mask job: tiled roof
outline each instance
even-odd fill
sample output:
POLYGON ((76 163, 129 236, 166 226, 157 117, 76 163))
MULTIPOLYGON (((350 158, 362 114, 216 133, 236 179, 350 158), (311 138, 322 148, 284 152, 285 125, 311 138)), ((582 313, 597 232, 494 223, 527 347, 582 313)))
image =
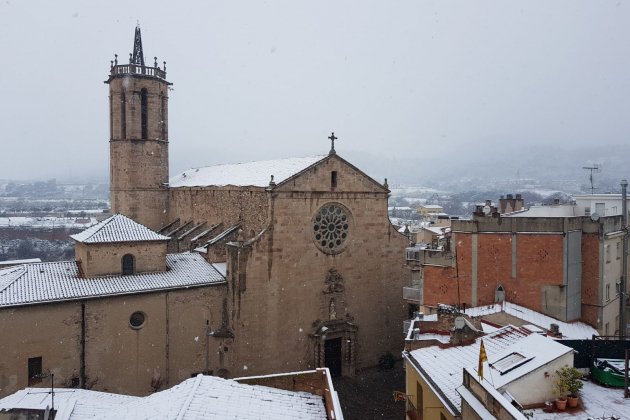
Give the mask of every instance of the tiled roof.
MULTIPOLYGON (((327 418, 323 398, 310 393, 289 391, 262 386, 241 384, 233 380, 227 380, 216 377, 199 375, 171 388, 143 397, 131 397, 92 391, 59 389, 55 394, 55 404, 59 411, 56 420, 75 420, 92 418, 107 419, 181 419, 185 420, 218 419, 319 419, 323 420, 327 418)), ((36 408, 43 409, 51 403, 49 393, 41 393, 41 389, 27 388, 0 400, 0 409, 21 408, 36 408)))
POLYGON ((216 268, 204 260, 199 254, 190 253, 166 255, 167 271, 120 276, 111 276, 88 278, 79 277, 76 262, 72 261, 38 263, 19 266, 0 270, 0 307, 14 306, 114 295, 141 293, 159 290, 223 283, 225 279, 216 268))
POLYGON ((472 344, 468 345, 447 347, 433 346, 415 350, 410 352, 408 357, 417 363, 427 379, 432 382, 446 400, 445 403, 454 408, 458 413, 461 408, 461 399, 456 389, 462 384, 463 377, 462 372, 464 368, 472 368, 476 371, 478 365, 480 344, 483 340, 489 363, 492 364, 514 352, 522 354, 528 361, 504 374, 497 372, 487 364, 484 365, 485 374, 490 376, 490 369, 496 372, 492 375, 494 387, 499 388, 546 364, 573 350, 550 338, 536 334, 531 334, 523 329, 509 325, 478 339, 472 344))
POLYGON ((273 174, 275 183, 278 184, 327 157, 322 155, 299 158, 293 158, 232 164, 217 165, 190 169, 171 178, 169 182, 170 187, 226 186, 227 185, 268 187, 273 174))
POLYGON ((116 214, 91 227, 77 234, 69 236, 78 242, 87 243, 105 243, 126 242, 149 241, 165 241, 169 239, 168 237, 155 232, 143 225, 121 214, 116 214))
POLYGON ((593 335, 599 335, 596 329, 582 322, 564 322, 538 312, 510 302, 503 302, 490 305, 470 308, 465 310, 465 314, 472 317, 484 317, 482 316, 503 312, 547 330, 549 329, 551 323, 557 324, 564 338, 569 339, 592 339, 593 335))

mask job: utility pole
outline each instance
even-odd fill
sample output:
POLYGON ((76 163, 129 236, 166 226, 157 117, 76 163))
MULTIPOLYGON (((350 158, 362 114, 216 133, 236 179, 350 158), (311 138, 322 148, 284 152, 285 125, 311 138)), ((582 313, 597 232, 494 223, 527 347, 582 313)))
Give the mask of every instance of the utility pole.
POLYGON ((620 303, 619 326, 619 338, 624 339, 626 335, 627 324, 626 315, 627 284, 628 272, 628 221, 627 198, 627 190, 628 182, 626 179, 622 179, 620 184, 622 189, 622 227, 623 232, 622 274, 620 288, 620 303))

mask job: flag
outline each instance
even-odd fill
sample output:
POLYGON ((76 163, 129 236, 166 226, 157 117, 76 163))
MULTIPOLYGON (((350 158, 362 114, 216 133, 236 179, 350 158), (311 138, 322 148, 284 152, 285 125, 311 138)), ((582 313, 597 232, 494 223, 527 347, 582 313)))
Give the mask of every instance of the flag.
POLYGON ((394 401, 398 402, 399 401, 406 401, 406 395, 404 392, 400 391, 394 391, 393 394, 394 397, 394 401))
POLYGON ((478 368, 478 375, 482 380, 483 378, 483 363, 488 361, 483 340, 481 340, 479 357, 478 368))

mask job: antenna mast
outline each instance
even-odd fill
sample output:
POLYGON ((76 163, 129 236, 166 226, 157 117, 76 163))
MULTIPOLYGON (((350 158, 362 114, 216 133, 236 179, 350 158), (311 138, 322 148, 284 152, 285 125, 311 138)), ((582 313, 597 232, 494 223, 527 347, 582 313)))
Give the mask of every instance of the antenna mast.
POLYGON ((590 166, 584 166, 583 169, 588 170, 590 171, 589 178, 590 183, 591 187, 591 195, 595 194, 594 193, 594 183, 593 172, 598 173, 600 170, 600 166, 597 164, 593 164, 590 166))

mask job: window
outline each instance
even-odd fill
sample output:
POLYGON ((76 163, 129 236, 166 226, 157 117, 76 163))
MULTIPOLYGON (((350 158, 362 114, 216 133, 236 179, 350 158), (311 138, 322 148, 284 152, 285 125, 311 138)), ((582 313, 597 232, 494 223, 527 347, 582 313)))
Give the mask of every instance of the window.
POLYGON ((134 329, 138 329, 142 328, 146 320, 146 317, 144 313, 139 311, 135 311, 130 317, 129 322, 130 326, 134 329))
POLYGON ((532 357, 527 358, 527 357, 519 353, 514 352, 502 358, 495 362, 490 364, 491 367, 499 371, 501 375, 505 374, 514 369, 522 365, 532 359, 532 357))
POLYGON ((121 117, 120 115, 121 121, 121 131, 120 138, 122 139, 126 139, 126 97, 124 93, 122 93, 121 96, 121 117))
POLYGON ((606 263, 610 263, 611 259, 611 257, 610 244, 607 244, 604 246, 605 250, 605 257, 606 263))
POLYGON ((336 254, 342 251, 344 243, 349 233, 349 218, 348 213, 344 207, 336 203, 328 203, 321 207, 313 220, 313 231, 315 243, 324 252, 328 254, 336 254))
POLYGON ((608 321, 605 325, 604 331, 604 335, 607 336, 609 335, 609 324, 608 321))
POLYGON ((146 88, 141 89, 141 135, 142 139, 148 139, 148 92, 146 88))
POLYGON ((122 273, 123 275, 127 275, 134 274, 135 270, 135 263, 133 255, 129 254, 127 254, 122 257, 122 273))
POLYGON ((605 295, 606 301, 609 301, 610 299, 610 284, 606 284, 605 295))
POLYGON ((331 188, 336 188, 337 186, 337 171, 332 171, 331 174, 331 188))
POLYGON ((166 130, 167 126, 166 121, 167 121, 166 108, 166 98, 163 96, 161 96, 161 113, 160 117, 161 119, 160 123, 161 133, 161 140, 166 141, 167 139, 167 134, 166 130))
POLYGON ((418 413, 417 419, 421 420, 423 417, 423 408, 424 404, 423 399, 423 388, 420 383, 421 382, 417 382, 416 385, 416 407, 417 415, 418 413))
POLYGON ((618 241, 616 244, 616 258, 617 260, 621 259, 621 241, 618 241))
POLYGON ((598 215, 603 216, 605 216, 605 203, 596 203, 595 206, 595 211, 598 215))
POLYGON ((39 383, 42 381, 42 357, 37 357, 33 358, 28 358, 28 387, 39 383))

